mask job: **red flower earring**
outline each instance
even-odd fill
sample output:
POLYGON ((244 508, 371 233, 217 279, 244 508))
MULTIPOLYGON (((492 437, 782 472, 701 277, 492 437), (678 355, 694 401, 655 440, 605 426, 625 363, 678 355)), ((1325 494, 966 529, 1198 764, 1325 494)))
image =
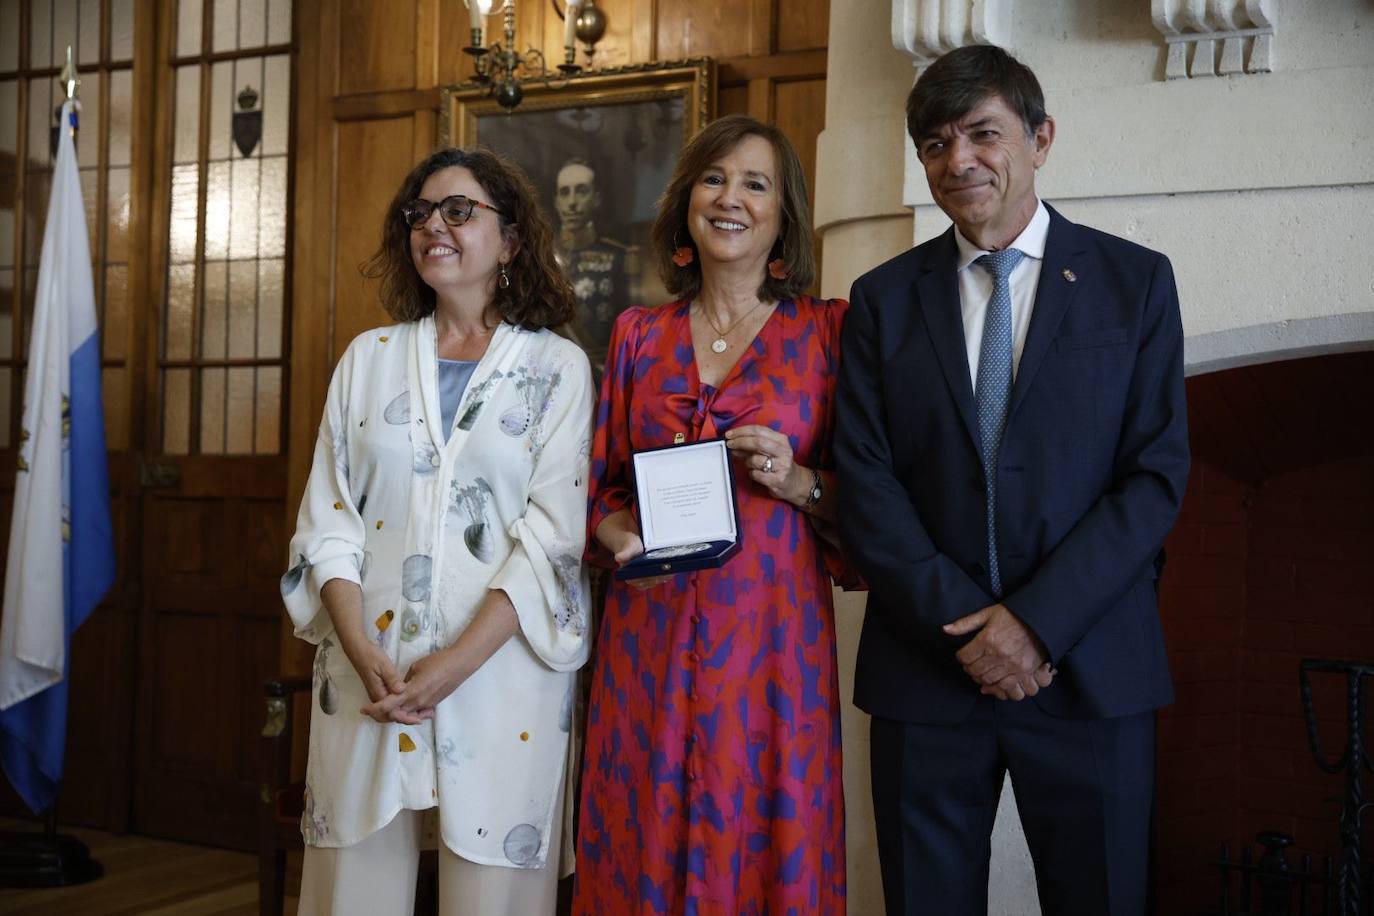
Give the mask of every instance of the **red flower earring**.
POLYGON ((767 267, 769 276, 776 280, 783 280, 787 278, 788 274, 785 268, 785 262, 781 257, 768 261, 767 267))
POLYGON ((688 246, 681 246, 676 249, 671 259, 675 265, 681 268, 685 268, 694 261, 694 252, 692 248, 688 246))

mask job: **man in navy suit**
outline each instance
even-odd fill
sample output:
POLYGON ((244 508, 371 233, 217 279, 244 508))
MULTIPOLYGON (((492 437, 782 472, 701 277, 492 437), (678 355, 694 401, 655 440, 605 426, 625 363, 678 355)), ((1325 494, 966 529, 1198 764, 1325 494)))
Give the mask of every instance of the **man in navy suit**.
POLYGON ((846 547, 871 588, 857 660, 855 702, 870 714, 873 799, 888 914, 986 914, 991 832, 1005 773, 1010 773, 1046 916, 1144 913, 1154 760, 1154 710, 1173 700, 1153 582, 1163 543, 1180 507, 1188 470, 1182 327, 1174 279, 1165 256, 1069 221, 1038 200, 1033 179, 1049 155, 1056 131, 1034 73, 999 48, 975 45, 947 53, 924 71, 906 102, 908 127, 935 201, 954 223, 950 230, 865 274, 854 284, 844 333, 835 448, 846 509, 839 522, 846 547))

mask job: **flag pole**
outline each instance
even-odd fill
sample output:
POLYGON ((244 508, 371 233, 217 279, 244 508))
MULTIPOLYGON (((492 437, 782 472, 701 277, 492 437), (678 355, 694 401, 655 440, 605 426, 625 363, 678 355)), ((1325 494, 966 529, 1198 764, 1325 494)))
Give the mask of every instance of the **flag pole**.
MULTIPOLYGON (((72 103, 75 110, 80 111, 80 104, 78 96, 80 80, 74 64, 72 45, 66 45, 65 65, 59 75, 59 82, 67 101, 72 103)), ((45 837, 56 846, 58 842, 58 801, 55 797, 45 814, 45 837)), ((59 130, 65 128, 71 131, 73 142, 77 139, 78 124, 59 124, 59 130)))
MULTIPOLYGON (((28 832, 0 834, 0 887, 43 887, 66 886, 89 882, 103 876, 103 865, 90 857, 88 847, 74 836, 58 834, 58 803, 55 797, 44 813, 44 828, 41 834, 28 832)), ((73 59, 72 47, 67 45, 65 66, 58 77, 66 99, 72 106, 73 114, 80 111, 79 91, 80 81, 73 59)), ((68 129, 75 143, 78 127, 77 119, 73 117, 65 124, 59 124, 58 130, 68 129)))

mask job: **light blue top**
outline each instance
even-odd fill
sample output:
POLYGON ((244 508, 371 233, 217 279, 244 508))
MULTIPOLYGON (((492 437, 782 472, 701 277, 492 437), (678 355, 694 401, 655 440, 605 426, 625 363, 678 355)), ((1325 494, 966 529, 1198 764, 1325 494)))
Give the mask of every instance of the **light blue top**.
POLYGON ((453 360, 438 358, 438 386, 441 405, 441 413, 446 442, 451 431, 464 392, 478 363, 477 361, 453 360))

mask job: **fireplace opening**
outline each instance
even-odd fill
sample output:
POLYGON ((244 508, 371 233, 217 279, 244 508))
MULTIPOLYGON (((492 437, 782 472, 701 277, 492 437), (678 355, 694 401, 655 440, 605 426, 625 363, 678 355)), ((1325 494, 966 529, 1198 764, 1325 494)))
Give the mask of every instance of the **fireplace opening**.
MULTIPOLYGON (((1263 833, 1283 835, 1287 859, 1296 868, 1307 854, 1317 863, 1341 856, 1339 818, 1346 787, 1343 775, 1324 772, 1312 758, 1299 687, 1299 666, 1303 659, 1335 659, 1374 664, 1374 353, 1363 351, 1273 362, 1193 376, 1188 383, 1192 470, 1179 522, 1166 544, 1168 562, 1160 584, 1161 611, 1177 694, 1176 702, 1159 714, 1155 880, 1159 914, 1214 912, 1219 902, 1218 860, 1223 843, 1235 861, 1248 846, 1256 863, 1265 850, 1256 840, 1263 833)), ((1312 676, 1312 705, 1326 758, 1338 757, 1346 742, 1346 682, 1343 678, 1312 676)), ((1362 834, 1365 860, 1374 855, 1374 829, 1362 834)))

